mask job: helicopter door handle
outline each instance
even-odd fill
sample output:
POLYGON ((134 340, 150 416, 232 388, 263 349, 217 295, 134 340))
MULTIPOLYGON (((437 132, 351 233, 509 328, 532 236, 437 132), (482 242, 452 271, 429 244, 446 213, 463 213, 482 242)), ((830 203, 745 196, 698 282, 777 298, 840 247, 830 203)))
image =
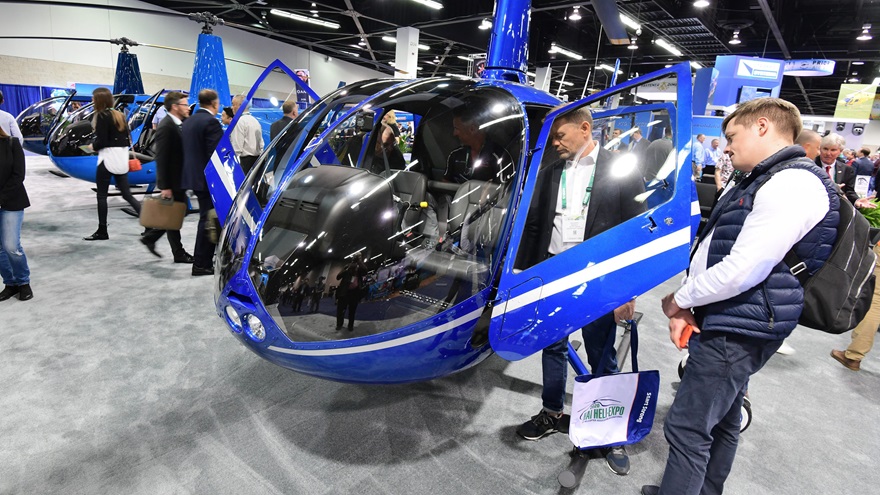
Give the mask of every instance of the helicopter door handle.
POLYGON ((656 229, 658 225, 657 224, 652 217, 648 217, 649 223, 644 226, 644 228, 646 228, 651 232, 653 233, 655 229, 656 229))

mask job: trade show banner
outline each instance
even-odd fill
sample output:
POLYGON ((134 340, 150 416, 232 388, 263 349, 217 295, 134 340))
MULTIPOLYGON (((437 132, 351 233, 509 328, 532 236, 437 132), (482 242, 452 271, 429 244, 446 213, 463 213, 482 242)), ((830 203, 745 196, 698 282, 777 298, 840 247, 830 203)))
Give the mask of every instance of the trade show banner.
MULTIPOLYGON (((311 103, 308 93, 303 89, 297 87, 296 93, 297 97, 297 102, 299 110, 302 111, 309 107, 311 103)), ((310 74, 309 69, 295 69, 294 72, 306 86, 309 86, 310 74)))
POLYGON ((875 95, 870 116, 870 120, 880 120, 880 94, 875 95))
POLYGON ((712 105, 724 107, 759 97, 779 97, 784 71, 784 62, 780 60, 735 56, 717 56, 715 66, 717 77, 709 92, 708 103, 712 105))
POLYGON ((869 119, 874 104, 877 87, 873 85, 853 84, 842 84, 840 90, 834 115, 835 118, 869 119))

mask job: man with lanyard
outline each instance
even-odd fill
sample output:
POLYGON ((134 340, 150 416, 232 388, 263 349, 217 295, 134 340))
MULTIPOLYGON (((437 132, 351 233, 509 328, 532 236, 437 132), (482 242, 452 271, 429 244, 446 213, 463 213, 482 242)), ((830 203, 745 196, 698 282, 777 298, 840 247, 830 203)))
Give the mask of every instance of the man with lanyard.
MULTIPOLYGON (((535 188, 535 194, 528 215, 518 267, 527 268, 579 244, 645 211, 645 205, 635 199, 644 191, 644 181, 637 168, 621 176, 611 171, 615 155, 598 145, 592 138, 592 117, 588 108, 583 107, 557 117, 551 130, 550 139, 561 159, 540 171, 535 188)), ((545 347, 542 354, 543 378, 543 410, 516 429, 517 434, 526 439, 535 440, 558 431, 566 432, 571 417, 564 414, 565 385, 568 373, 567 348, 568 338, 545 347)), ((616 349, 606 347, 609 335, 616 330, 617 322, 633 318, 635 303, 634 299, 582 328, 582 333, 589 364, 593 374, 617 373, 616 349), (598 369, 603 356, 606 361, 606 369, 598 369)), ((625 475, 629 470, 629 461, 624 447, 614 447, 605 452, 607 462, 614 474, 625 475)))

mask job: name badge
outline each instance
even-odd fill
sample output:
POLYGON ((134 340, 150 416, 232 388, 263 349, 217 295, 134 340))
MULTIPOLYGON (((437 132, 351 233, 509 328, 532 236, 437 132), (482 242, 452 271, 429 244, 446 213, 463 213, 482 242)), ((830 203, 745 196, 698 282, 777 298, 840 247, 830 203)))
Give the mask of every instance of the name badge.
POLYGON ((563 229, 563 243, 582 243, 585 237, 586 217, 581 215, 576 217, 563 216, 562 223, 563 229))

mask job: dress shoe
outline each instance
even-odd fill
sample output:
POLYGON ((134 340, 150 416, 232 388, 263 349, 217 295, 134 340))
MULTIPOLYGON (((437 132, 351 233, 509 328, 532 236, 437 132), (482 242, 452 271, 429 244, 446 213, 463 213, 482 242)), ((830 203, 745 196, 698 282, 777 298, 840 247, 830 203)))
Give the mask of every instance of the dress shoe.
POLYGON ((19 286, 14 286, 6 285, 2 292, 0 290, 0 301, 4 301, 11 298, 19 293, 19 286))
POLYGON ((33 298, 33 292, 29 284, 25 284, 17 287, 18 291, 18 296, 19 300, 24 301, 29 300, 33 298))
POLYGON ((106 230, 99 229, 91 235, 83 238, 83 240, 89 241, 104 240, 108 240, 109 236, 106 230))
POLYGON ((196 266, 192 266, 192 276, 197 276, 212 275, 215 273, 214 272, 213 268, 204 268, 196 266))
POLYGON ((146 246, 150 253, 151 253, 155 256, 161 258, 162 256, 156 249, 155 242, 151 242, 146 239, 141 238, 140 242, 146 246))
POLYGON ((193 256, 188 253, 184 253, 181 255, 175 255, 174 259, 174 263, 189 264, 193 264, 194 260, 193 256))
POLYGON ((836 350, 831 350, 831 356, 845 367, 853 371, 860 371, 860 361, 847 358, 844 351, 836 350))
POLYGON ((659 486, 653 485, 644 485, 641 489, 641 495, 657 495, 659 492, 659 486))

